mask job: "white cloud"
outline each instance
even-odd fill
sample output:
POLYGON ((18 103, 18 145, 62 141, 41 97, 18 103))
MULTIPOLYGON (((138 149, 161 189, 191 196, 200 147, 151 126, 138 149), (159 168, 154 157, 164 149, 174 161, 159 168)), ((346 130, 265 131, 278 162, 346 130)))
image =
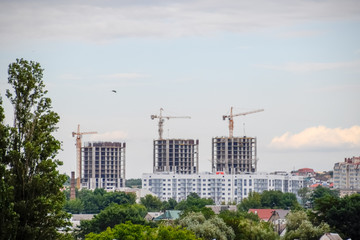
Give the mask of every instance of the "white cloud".
POLYGON ((300 63, 292 62, 279 65, 256 65, 259 67, 275 70, 286 71, 298 73, 303 73, 316 71, 333 70, 340 69, 344 69, 356 71, 359 71, 360 67, 360 62, 358 59, 357 61, 345 62, 312 62, 308 62, 300 63))
POLYGON ((124 37, 174 37, 194 35, 215 34, 219 32, 245 32, 260 29, 266 29, 270 27, 287 26, 311 21, 344 20, 360 19, 360 1, 354 0, 342 0, 311 1, 295 0, 291 1, 283 0, 269 1, 265 0, 243 1, 234 0, 216 1, 207 0, 189 1, 84 1, 51 1, 35 0, 33 1, 0 1, 0 34, 2 42, 12 43, 13 41, 44 40, 50 39, 59 41, 68 40, 77 40, 101 43, 124 37))
POLYGON ((89 141, 122 141, 127 138, 127 133, 126 133, 122 131, 110 131, 112 132, 107 132, 103 133, 93 134, 90 136, 89 137, 89 141))
POLYGON ((335 128, 331 129, 324 126, 311 127, 304 130, 300 133, 294 134, 287 132, 282 135, 278 137, 273 138, 270 144, 270 147, 276 149, 297 149, 312 150, 335 149, 351 149, 360 147, 360 126, 355 125, 349 128, 335 128))

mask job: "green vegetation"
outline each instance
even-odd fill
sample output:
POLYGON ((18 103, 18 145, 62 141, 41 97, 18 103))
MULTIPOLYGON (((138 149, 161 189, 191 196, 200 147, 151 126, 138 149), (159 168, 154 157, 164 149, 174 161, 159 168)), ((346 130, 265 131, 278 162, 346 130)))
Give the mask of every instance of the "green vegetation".
POLYGON ((142 181, 139 177, 138 179, 127 179, 125 183, 125 186, 131 188, 141 188, 142 186, 142 181))
POLYGON ((269 223, 261 221, 258 216, 252 213, 242 212, 244 211, 239 211, 235 212, 226 210, 219 213, 219 217, 222 218, 225 223, 232 228, 235 234, 235 240, 248 239, 266 239, 270 240, 279 239, 278 234, 274 231, 273 226, 269 223))
POLYGON ((352 239, 360 239, 360 194, 355 194, 341 198, 328 194, 320 198, 314 200, 314 209, 315 211, 310 214, 314 223, 317 224, 320 222, 325 222, 330 225, 332 231, 340 234, 345 239, 351 238, 352 239))
POLYGON ((197 237, 208 240, 216 239, 221 240, 225 240, 229 239, 230 240, 234 239, 235 235, 233 230, 231 227, 227 226, 223 219, 217 216, 213 216, 207 219, 205 217, 201 212, 191 212, 179 220, 179 225, 195 233, 197 237))
POLYGON ((43 80, 43 70, 39 63, 18 59, 13 63, 9 65, 8 74, 8 82, 14 90, 7 90, 6 95, 14 107, 14 123, 12 127, 4 124, 4 112, 0 98, 0 210, 0 239, 58 239, 65 237, 57 230, 66 228, 69 224, 69 215, 62 209, 65 199, 64 195, 60 190, 66 180, 66 176, 59 174, 57 167, 63 164, 55 158, 62 144, 51 135, 57 130, 56 126, 59 120, 58 114, 51 110, 51 100, 45 96, 47 92, 43 80))
POLYGON ((194 240, 198 239, 193 232, 188 230, 177 227, 167 226, 161 225, 156 228, 150 228, 149 226, 145 226, 137 224, 134 224, 130 222, 128 222, 121 224, 117 225, 113 228, 107 228, 107 230, 101 233, 97 234, 91 233, 86 236, 86 240, 103 240, 107 239, 112 240, 112 239, 125 240, 187 240, 194 240))
POLYGON ((140 224, 144 225, 145 223, 144 218, 147 212, 145 207, 141 205, 137 204, 127 204, 119 205, 114 203, 109 206, 102 211, 98 214, 91 220, 81 221, 80 225, 79 230, 76 234, 77 237, 82 238, 87 234, 92 233, 90 232, 96 233, 100 233, 105 230, 109 227, 113 227, 118 224, 124 223, 128 221, 135 224, 140 224))
POLYGON ((246 211, 247 211, 252 208, 262 208, 285 209, 296 209, 300 208, 300 206, 298 202, 297 203, 296 195, 292 193, 284 193, 280 191, 264 191, 263 193, 259 193, 253 192, 249 194, 248 198, 244 199, 239 206, 239 209, 246 211))
POLYGON ((83 189, 76 192, 77 198, 76 200, 69 200, 69 191, 64 191, 68 199, 64 207, 65 210, 70 213, 98 213, 113 203, 120 204, 134 204, 136 199, 136 195, 132 193, 116 192, 107 192, 103 189, 97 189, 94 191, 83 189))
POLYGON ((318 225, 315 225, 310 221, 308 216, 306 212, 302 211, 298 211, 296 212, 291 212, 287 217, 287 225, 286 227, 287 231, 284 237, 285 240, 301 239, 316 240, 320 239, 320 238, 324 233, 329 232, 330 228, 329 225, 323 222, 318 225))
POLYGON ((213 205, 214 203, 212 199, 207 199, 201 198, 195 193, 190 193, 187 198, 186 200, 183 200, 178 203, 175 208, 177 210, 182 210, 185 212, 191 212, 189 211, 196 212, 200 211, 207 205, 213 205))

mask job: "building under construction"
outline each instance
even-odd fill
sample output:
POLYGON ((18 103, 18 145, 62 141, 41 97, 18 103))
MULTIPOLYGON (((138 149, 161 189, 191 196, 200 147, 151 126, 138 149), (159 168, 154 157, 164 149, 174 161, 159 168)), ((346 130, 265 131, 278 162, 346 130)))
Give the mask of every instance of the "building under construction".
POLYGON ((81 187, 83 188, 90 189, 102 188, 108 190, 113 190, 125 187, 125 154, 126 144, 118 142, 89 142, 85 143, 82 149, 82 159, 83 167, 81 187))
POLYGON ((256 172, 257 168, 256 143, 256 138, 254 138, 243 136, 245 137, 217 137, 212 139, 212 172, 221 172, 227 174, 237 174, 247 172, 256 172))
POLYGON ((199 140, 187 139, 161 139, 157 140, 154 140, 153 169, 153 173, 157 173, 164 172, 178 174, 194 174, 198 173, 199 161, 198 148, 199 144, 199 140))

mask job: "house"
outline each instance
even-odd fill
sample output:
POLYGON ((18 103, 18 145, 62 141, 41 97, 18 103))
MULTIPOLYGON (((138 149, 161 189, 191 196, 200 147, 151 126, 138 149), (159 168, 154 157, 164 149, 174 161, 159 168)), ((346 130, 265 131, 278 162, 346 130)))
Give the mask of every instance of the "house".
POLYGON ((319 239, 322 240, 342 240, 342 238, 336 233, 326 233, 319 239))
POLYGON ((231 211, 237 211, 237 206, 235 205, 206 205, 205 207, 209 208, 213 211, 214 211, 215 214, 219 214, 222 211, 228 210, 231 211))
POLYGON ((182 211, 178 210, 166 210, 165 213, 164 213, 157 217, 153 219, 154 221, 167 220, 175 220, 180 218, 180 215, 182 211))
POLYGON ((162 212, 148 212, 146 216, 145 217, 144 216, 145 220, 150 221, 154 220, 157 216, 158 217, 164 213, 162 212))
POLYGON ((249 209, 248 213, 252 212, 253 213, 257 215, 258 215, 259 218, 263 221, 268 222, 271 217, 273 217, 273 219, 278 219, 278 217, 277 216, 273 216, 273 214, 275 210, 276 209, 249 209))

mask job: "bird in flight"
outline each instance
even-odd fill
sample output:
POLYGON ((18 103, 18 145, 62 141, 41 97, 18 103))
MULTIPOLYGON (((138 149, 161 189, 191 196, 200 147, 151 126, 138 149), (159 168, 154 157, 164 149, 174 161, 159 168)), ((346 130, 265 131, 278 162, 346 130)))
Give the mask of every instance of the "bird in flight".
POLYGON ((117 93, 117 91, 116 90, 112 90, 112 92, 117 93))

